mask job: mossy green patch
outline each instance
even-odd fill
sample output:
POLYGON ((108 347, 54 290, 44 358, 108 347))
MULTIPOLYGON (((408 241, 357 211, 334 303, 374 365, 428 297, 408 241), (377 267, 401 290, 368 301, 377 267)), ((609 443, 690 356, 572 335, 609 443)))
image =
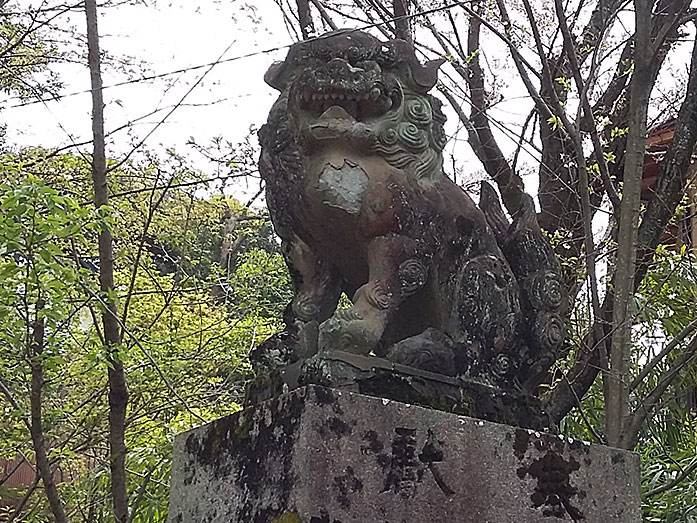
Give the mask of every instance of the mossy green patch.
POLYGON ((236 440, 244 439, 248 438, 253 427, 253 419, 246 419, 242 418, 244 419, 240 419, 238 426, 234 429, 233 435, 236 440))
POLYGON ((303 523, 299 515, 295 512, 286 511, 282 514, 272 519, 269 523, 303 523))

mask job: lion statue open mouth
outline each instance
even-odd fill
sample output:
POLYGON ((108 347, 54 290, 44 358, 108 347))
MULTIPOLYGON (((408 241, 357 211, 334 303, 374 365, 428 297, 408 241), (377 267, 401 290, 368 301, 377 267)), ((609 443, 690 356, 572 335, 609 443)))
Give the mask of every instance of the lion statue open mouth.
POLYGON ((295 297, 286 312, 286 329, 254 349, 251 358, 258 373, 318 354, 336 351, 378 356, 424 370, 452 376, 469 374, 494 383, 536 388, 563 347, 567 304, 562 290, 559 264, 539 229, 530 199, 509 226, 493 188, 483 184, 481 208, 442 172, 442 151, 446 142, 440 101, 428 93, 435 85, 441 60, 421 65, 408 43, 398 40, 382 42, 364 32, 344 30, 292 46, 285 61, 270 67, 265 80, 281 93, 259 133, 262 150, 259 169, 266 184, 267 202, 295 287, 295 297), (349 308, 336 308, 342 291, 352 300, 349 308))

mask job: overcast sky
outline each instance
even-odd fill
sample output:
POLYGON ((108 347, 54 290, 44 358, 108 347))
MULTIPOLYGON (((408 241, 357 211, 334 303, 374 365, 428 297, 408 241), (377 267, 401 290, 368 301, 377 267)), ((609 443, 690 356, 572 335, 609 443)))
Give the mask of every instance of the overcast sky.
MULTIPOLYGON (((174 149, 187 153, 186 143, 191 136, 202 145, 217 135, 236 143, 244 138, 252 125, 259 127, 264 121, 277 93, 263 82, 264 72, 274 60, 283 60, 287 49, 270 52, 265 51, 291 44, 292 40, 286 29, 279 9, 272 0, 255 0, 232 2, 207 1, 200 6, 186 0, 177 0, 171 3, 159 0, 156 5, 128 6, 101 10, 100 29, 102 50, 113 56, 130 56, 147 64, 146 74, 159 74, 217 61, 226 49, 222 62, 207 73, 206 67, 148 82, 137 82, 104 90, 107 132, 137 121, 130 131, 121 130, 108 138, 109 153, 117 158, 148 133, 205 73, 205 79, 186 97, 185 101, 147 141, 146 145, 152 150, 174 149), (143 118, 159 107, 159 112, 143 118)), ((87 141, 91 138, 90 117, 89 73, 84 66, 73 65, 58 67, 65 84, 63 93, 86 92, 51 102, 12 107, 17 101, 9 101, 3 114, 9 143, 24 146, 42 145, 49 148, 87 141)), ((526 94, 522 99, 520 86, 509 88, 507 100, 492 111, 492 116, 510 127, 514 139, 532 104, 526 94)), ((446 131, 460 139, 448 145, 446 151, 456 154, 459 163, 470 173, 481 169, 466 141, 467 136, 458 124, 455 115, 451 113, 446 131)), ((142 77, 144 72, 136 69, 131 75, 115 72, 110 66, 104 66, 104 86, 142 77)), ((488 59, 499 69, 506 60, 496 59, 496 53, 507 53, 497 40, 486 39, 488 59)), ((85 29, 84 14, 76 13, 70 21, 82 33, 85 29)), ((516 143, 496 130, 505 151, 512 152, 516 143)), ((533 191, 537 179, 533 176, 525 178, 533 191)), ((496 79, 505 86, 508 79, 496 79)), ((85 145, 82 150, 89 151, 91 146, 85 145)))
MULTIPOLYGON (((131 56, 148 64, 150 73, 158 74, 216 61, 229 46, 222 59, 226 60, 290 43, 278 10, 271 0, 252 0, 244 5, 240 2, 225 3, 207 2, 207 6, 197 7, 195 2, 158 3, 158 7, 130 6, 101 10, 100 22, 101 49, 113 56, 131 56)), ((222 63, 213 68, 185 100, 185 105, 175 111, 147 142, 153 149, 160 145, 181 149, 191 135, 202 144, 214 136, 222 136, 231 141, 242 140, 251 125, 262 124, 276 95, 263 81, 263 74, 273 60, 283 59, 285 50, 222 63)), ((91 102, 89 92, 55 101, 16 107, 18 100, 8 101, 2 117, 8 125, 7 139, 17 145, 41 145, 50 147, 88 140, 91 134, 90 123, 91 102)), ((139 137, 147 134, 206 72, 208 67, 151 81, 131 83, 123 86, 105 89, 105 115, 107 132, 146 115, 158 108, 163 110, 138 122, 133 130, 139 137)), ((89 74, 85 67, 61 65, 58 69, 66 85, 62 92, 68 93, 89 90, 89 74)), ((120 73, 105 65, 104 86, 143 76, 143 72, 120 73)), ((111 154, 117 154, 127 149, 131 139, 124 130, 110 137, 111 154)), ((73 15, 71 23, 84 32, 84 16, 73 15)))
MULTIPOLYGON (((279 8, 272 0, 256 0, 224 2, 211 0, 201 3, 185 0, 159 1, 155 4, 101 9, 100 28, 102 50, 115 57, 132 56, 135 62, 143 61, 147 70, 135 67, 130 72, 119 72, 108 66, 104 66, 104 86, 140 78, 145 74, 159 74, 214 62, 222 56, 222 62, 211 70, 201 68, 151 81, 130 83, 123 86, 105 89, 105 115, 107 132, 137 121, 130 132, 123 130, 109 136, 109 154, 117 158, 150 132, 153 128, 205 73, 205 78, 186 98, 184 103, 148 138, 146 146, 158 152, 171 147, 183 153, 187 151, 186 143, 191 136, 202 145, 217 135, 235 143, 247 136, 250 126, 262 125, 277 94, 263 82, 263 76, 270 63, 285 58, 286 50, 266 52, 271 49, 288 45, 293 42, 284 25, 279 8), (157 109, 161 111, 143 118, 157 109)), ((91 136, 90 119, 91 103, 89 92, 55 101, 16 107, 18 100, 9 100, 4 105, 3 120, 8 126, 7 141, 18 146, 56 147, 89 140, 91 136)), ((491 113, 494 119, 508 125, 514 138, 533 104, 521 86, 515 83, 517 77, 507 60, 507 50, 494 38, 485 36, 485 63, 497 69, 505 98, 491 113)), ((466 135, 458 126, 454 115, 450 115, 447 129, 451 135, 459 132, 459 140, 448 145, 446 152, 454 152, 466 175, 481 169, 466 141, 466 135)), ((65 83, 63 94, 89 90, 89 75, 85 66, 71 65, 58 68, 65 83)), ((495 129, 505 153, 512 153, 516 142, 495 129)), ((76 12, 68 22, 81 32, 85 30, 84 14, 76 12)), ((678 59, 673 70, 667 69, 665 74, 686 74, 686 60, 678 59)), ((528 192, 536 193, 536 174, 524 176, 528 192)), ((20 0, 20 6, 37 5, 39 0, 20 0)), ((521 159, 534 165, 532 157, 523 155, 521 159)), ((92 146, 86 145, 80 149, 89 152, 92 146)))

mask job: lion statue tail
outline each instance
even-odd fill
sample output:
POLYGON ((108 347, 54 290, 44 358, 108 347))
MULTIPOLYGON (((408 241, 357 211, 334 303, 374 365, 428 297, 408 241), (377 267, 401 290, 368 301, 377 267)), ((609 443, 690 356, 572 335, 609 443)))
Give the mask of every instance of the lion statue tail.
POLYGON ((520 288, 520 299, 523 316, 521 337, 525 340, 525 346, 519 356, 517 377, 523 388, 532 391, 545 381, 553 364, 569 350, 566 341, 568 298, 563 281, 562 269, 548 240, 539 226, 532 197, 526 194, 519 210, 514 214, 512 222, 509 221, 502 207, 496 190, 484 180, 481 185, 481 197, 479 206, 495 236, 498 244, 511 268, 520 288))

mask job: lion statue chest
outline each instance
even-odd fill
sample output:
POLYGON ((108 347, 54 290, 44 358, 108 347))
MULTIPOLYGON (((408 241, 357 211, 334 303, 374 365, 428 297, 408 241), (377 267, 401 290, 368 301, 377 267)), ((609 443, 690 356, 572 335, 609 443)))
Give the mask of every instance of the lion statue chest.
POLYGON ((400 173, 379 156, 360 156, 349 150, 333 148, 306 158, 305 170, 306 176, 301 198, 302 202, 295 217, 296 228, 304 240, 328 253, 336 261, 345 277, 357 285, 365 280, 367 272, 367 247, 372 237, 388 233, 395 229, 397 209, 389 187, 400 173))

